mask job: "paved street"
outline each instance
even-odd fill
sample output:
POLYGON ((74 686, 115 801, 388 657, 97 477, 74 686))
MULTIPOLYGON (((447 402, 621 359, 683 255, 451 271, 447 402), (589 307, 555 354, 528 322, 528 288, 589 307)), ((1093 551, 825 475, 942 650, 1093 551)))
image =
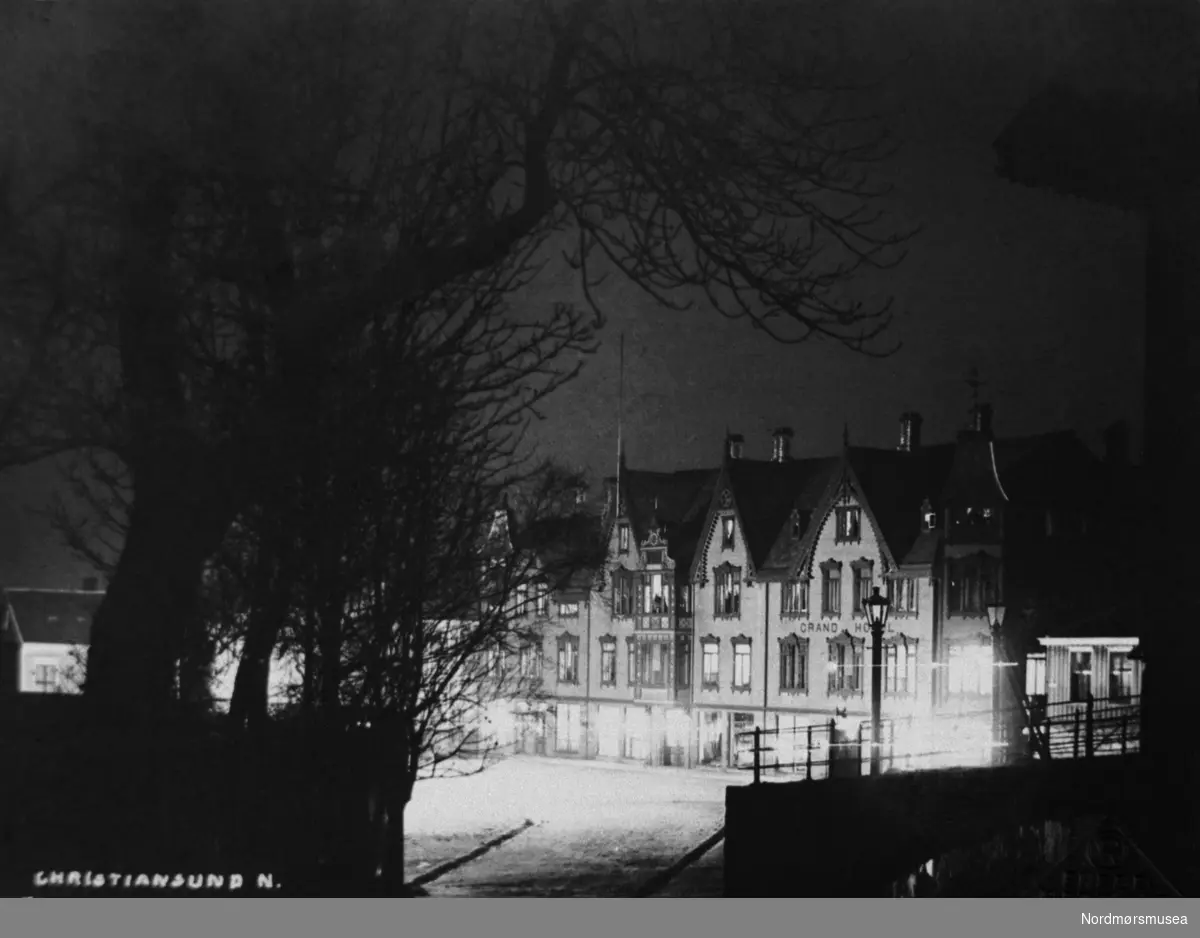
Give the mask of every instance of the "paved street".
MULTIPOLYGON (((706 838, 723 823, 725 787, 749 782, 747 774, 660 769, 520 756, 499 763, 476 777, 420 782, 406 821, 412 855, 426 851, 425 869, 445 858, 432 859, 440 838, 453 838, 459 854, 488 838, 480 832, 508 829, 528 818, 537 825, 476 860, 424 886, 434 896, 631 896, 640 884, 706 838)), ((417 875, 424 870, 409 866, 417 875)))

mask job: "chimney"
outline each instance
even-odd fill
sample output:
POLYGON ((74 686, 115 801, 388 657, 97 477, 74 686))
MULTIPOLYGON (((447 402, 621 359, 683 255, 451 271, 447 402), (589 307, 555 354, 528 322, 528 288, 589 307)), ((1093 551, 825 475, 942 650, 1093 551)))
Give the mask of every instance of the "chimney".
POLYGON ((1130 433, 1128 424, 1123 418, 1109 425, 1104 432, 1105 462, 1113 466, 1128 466, 1130 458, 1130 433))
POLYGON ((727 434, 726 441, 726 458, 735 460, 743 458, 744 438, 741 434, 727 434))
POLYGON ((978 435, 986 439, 992 439, 992 405, 985 403, 975 405, 972 409, 972 430, 978 435))
POLYGON ((82 586, 83 591, 88 591, 93 592, 98 590, 98 578, 94 576, 83 577, 82 586))
POLYGON ((793 436, 793 430, 789 427, 776 428, 772 433, 772 461, 781 463, 791 460, 791 444, 793 436))
POLYGON ((918 450, 920 446, 920 435, 922 420, 921 414, 915 412, 906 412, 901 414, 900 421, 901 429, 898 449, 903 452, 912 452, 918 450))

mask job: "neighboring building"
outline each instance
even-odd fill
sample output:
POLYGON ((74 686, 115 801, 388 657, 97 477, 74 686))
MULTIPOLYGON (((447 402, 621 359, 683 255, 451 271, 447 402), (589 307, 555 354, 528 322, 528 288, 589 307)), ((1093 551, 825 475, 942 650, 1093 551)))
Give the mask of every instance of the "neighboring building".
MULTIPOLYGON (((1052 669, 1087 606, 1077 602, 1085 581, 1061 582, 1063 567, 1050 559, 1070 530, 1080 538, 1105 495, 1099 461, 1069 432, 1014 439, 995 439, 988 405, 974 407, 971 425, 951 443, 922 446, 920 415, 903 414, 898 449, 844 446, 840 454, 818 459, 792 459, 790 429, 775 431, 771 461, 744 459, 742 437, 730 435, 720 467, 665 473, 622 468, 618 479, 608 479, 603 569, 530 611, 543 622, 543 702, 525 706, 526 750, 587 758, 626 759, 657 765, 730 765, 738 762, 738 734, 759 727, 772 730, 828 724, 841 710, 852 723, 870 718, 871 638, 862 603, 878 586, 892 602, 882 653, 884 717, 915 735, 938 733, 989 758, 993 680, 1000 681, 1001 707, 1019 714, 1027 679, 1036 682, 1039 657, 1027 675, 1023 656, 1037 628, 1052 669), (1008 605, 1003 638, 994 653, 986 606, 995 601, 1008 605), (1041 580, 1045 573, 1057 578, 1057 594, 1041 580)), ((1127 656, 1137 639, 1102 633, 1088 637, 1106 674, 1116 666, 1119 692, 1139 687, 1141 665, 1127 656)))
POLYGON ((105 593, 89 581, 82 590, 6 589, 3 594, 5 605, 0 633, 0 691, 27 693, 80 693, 92 618, 105 593))

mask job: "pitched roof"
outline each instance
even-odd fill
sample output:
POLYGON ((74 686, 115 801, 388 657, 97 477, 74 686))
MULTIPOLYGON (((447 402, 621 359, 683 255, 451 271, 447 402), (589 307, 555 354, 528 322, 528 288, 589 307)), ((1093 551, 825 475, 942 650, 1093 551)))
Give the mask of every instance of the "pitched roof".
POLYGON ((4 591, 6 602, 15 620, 19 636, 24 643, 75 644, 89 644, 92 619, 104 595, 103 591, 19 589, 12 588, 4 591))
POLYGON ((850 447, 847 456, 892 556, 901 564, 931 563, 938 541, 936 537, 922 536, 920 508, 927 497, 935 510, 940 509, 942 496, 955 459, 957 444, 948 443, 921 447, 911 452, 888 449, 850 447))
POLYGON ((671 473, 627 469, 622 472, 621 482, 625 497, 626 513, 638 542, 645 540, 653 524, 660 524, 667 539, 668 553, 679 571, 686 572, 690 567, 720 470, 716 469, 683 470, 671 473))
POLYGON ((582 593, 588 590, 598 569, 603 565, 603 520, 597 516, 581 510, 570 515, 544 519, 517 531, 513 539, 515 548, 531 551, 559 593, 582 593))
POLYGON ((827 490, 837 476, 841 463, 840 456, 780 461, 731 460, 728 467, 729 480, 753 566, 757 570, 787 568, 801 556, 814 514, 827 490), (794 510, 799 516, 801 538, 794 538, 789 523, 794 510))

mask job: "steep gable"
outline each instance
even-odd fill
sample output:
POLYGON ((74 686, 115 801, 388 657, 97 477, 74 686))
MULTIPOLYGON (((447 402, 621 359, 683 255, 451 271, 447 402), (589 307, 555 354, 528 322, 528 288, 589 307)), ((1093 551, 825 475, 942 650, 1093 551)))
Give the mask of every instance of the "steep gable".
POLYGON ((92 619, 105 593, 101 591, 12 589, 3 592, 22 642, 68 645, 89 645, 92 619))

